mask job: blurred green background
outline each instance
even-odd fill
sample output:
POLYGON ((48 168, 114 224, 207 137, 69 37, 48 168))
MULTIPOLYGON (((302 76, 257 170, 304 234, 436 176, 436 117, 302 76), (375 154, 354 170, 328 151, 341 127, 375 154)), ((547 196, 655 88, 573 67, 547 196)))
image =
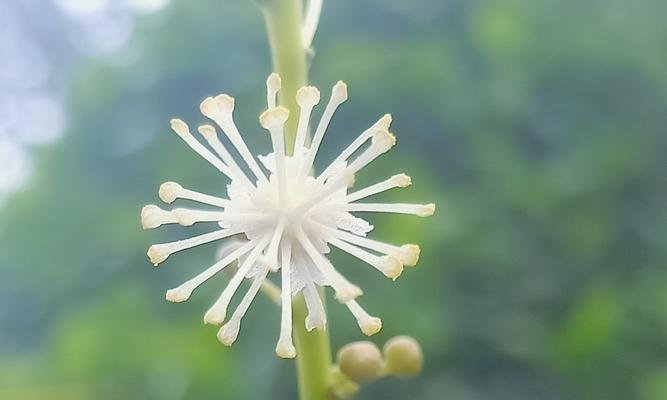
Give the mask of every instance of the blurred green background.
MULTIPOLYGON (((354 259, 333 254, 340 271, 364 288, 363 305, 384 320, 384 329, 371 339, 380 345, 397 333, 417 337, 426 352, 425 371, 415 380, 384 379, 362 389, 359 399, 616 399, 667 400, 667 3, 662 0, 366 0, 326 0, 311 68, 311 82, 325 91, 339 78, 349 83, 350 99, 336 114, 319 163, 329 160, 361 131, 386 112, 392 112, 399 146, 370 166, 358 181, 365 184, 402 171, 413 176, 414 188, 385 195, 388 200, 438 203, 433 219, 398 216, 374 219, 374 237, 397 243, 421 243, 421 263, 393 283, 354 259)), ((155 270, 144 256, 148 245, 193 233, 179 228, 143 232, 138 213, 144 204, 157 202, 157 187, 169 179, 206 192, 223 192, 225 181, 169 132, 168 118, 178 116, 196 124, 200 99, 223 92, 237 97, 237 121, 251 147, 266 152, 270 142, 255 119, 264 107, 264 81, 271 68, 262 17, 252 1, 104 0, 3 0, 0 6, 0 376, 0 399, 292 399, 296 397, 294 362, 277 358, 273 351, 278 336, 279 312, 267 299, 259 297, 246 316, 238 342, 230 349, 218 344, 213 327, 202 325, 202 316, 225 282, 224 276, 209 282, 186 303, 173 305, 164 301, 164 291, 191 277, 214 260, 215 244, 177 255, 155 270)), ((352 317, 338 304, 329 300, 330 328, 334 349, 362 337, 352 317)))

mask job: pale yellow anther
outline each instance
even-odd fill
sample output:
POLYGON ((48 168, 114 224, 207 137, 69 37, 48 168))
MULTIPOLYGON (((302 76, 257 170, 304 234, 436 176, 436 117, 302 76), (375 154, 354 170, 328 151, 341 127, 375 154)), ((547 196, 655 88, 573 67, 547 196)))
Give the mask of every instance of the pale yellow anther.
POLYGON ((267 110, 261 114, 259 118, 261 126, 266 129, 274 129, 283 126, 287 120, 289 116, 289 110, 284 107, 280 106, 273 109, 267 110))
POLYGON ((382 323, 380 318, 374 317, 370 317, 361 318, 357 321, 360 329, 365 336, 370 336, 374 335, 380 331, 382 327, 382 323))
POLYGON ((151 262, 154 266, 158 266, 162 262, 168 258, 171 253, 171 246, 167 244, 157 244, 149 247, 147 254, 151 262))
POLYGON ((266 83, 267 89, 267 104, 269 109, 276 108, 276 100, 277 94, 281 87, 281 78, 277 73, 273 73, 268 76, 266 83))
POLYGON ((186 301, 190 298, 191 294, 191 290, 187 290, 189 289, 184 287, 180 287, 178 288, 171 289, 166 292, 165 297, 167 301, 177 303, 186 301))
POLYGON ((384 130, 388 130, 389 129, 392 122, 392 118, 391 114, 386 114, 378 120, 375 125, 377 127, 384 130))
POLYGON ((421 205, 417 207, 416 215, 420 217, 426 217, 431 216, 434 214, 435 210, 436 207, 434 203, 430 203, 430 204, 421 205))
POLYGON ((282 339, 278 341, 275 351, 278 356, 282 358, 292 358, 296 357, 296 349, 293 343, 287 339, 280 338, 282 339))
POLYGON ((236 340, 238 336, 240 328, 240 323, 236 319, 232 319, 226 324, 221 327, 219 331, 217 336, 219 340, 223 345, 227 346, 231 346, 236 340))
POLYGON ((166 182, 161 185, 158 192, 159 198, 164 202, 170 204, 174 202, 182 191, 183 190, 182 186, 175 182, 166 182))
POLYGON ((418 261, 420 253, 420 247, 417 245, 411 244, 401 245, 398 251, 394 254, 404 266, 412 267, 416 265, 418 261))
POLYGON ((347 84, 342 81, 339 81, 333 86, 332 93, 331 102, 339 104, 345 102, 348 98, 347 84))
POLYGON ((403 266, 397 258, 393 256, 383 256, 379 257, 377 265, 381 272, 387 277, 394 280, 398 278, 401 274, 403 270, 403 266))
POLYGON ((141 215, 141 221, 143 229, 153 229, 158 227, 165 223, 173 223, 174 221, 172 216, 170 212, 162 209, 155 205, 147 205, 142 208, 141 215))
POLYGON ((345 304, 354 316, 360 329, 365 335, 370 336, 375 334, 381 330, 382 324, 380 318, 374 317, 370 315, 355 301, 351 301, 345 304))
POLYGON ((271 73, 268 77, 266 83, 267 87, 267 91, 276 93, 281 87, 281 77, 276 73, 271 73))
POLYGON ((300 107, 306 108, 310 108, 319 103, 320 99, 320 92, 316 87, 310 86, 302 87, 297 91, 296 97, 297 103, 300 107))
POLYGON ((205 116, 214 120, 221 120, 230 118, 234 109, 234 98, 226 94, 222 94, 215 97, 216 98, 210 97, 206 98, 200 105, 200 110, 205 116))
POLYGON ((202 125, 198 127, 198 132, 208 141, 214 139, 217 135, 215 128, 213 126, 206 124, 207 125, 202 125))
POLYGON ((205 324, 220 325, 225 320, 227 311, 226 307, 211 307, 205 314, 203 320, 205 324))
POLYGON ((215 97, 215 101, 220 111, 224 114, 229 114, 230 116, 234 109, 235 105, 235 99, 227 94, 221 94, 215 97))
POLYGON ((385 152, 395 145, 396 139, 394 135, 385 130, 381 130, 374 134, 372 138, 372 144, 377 150, 381 152, 385 152))
POLYGON ((402 187, 401 188, 409 186, 412 184, 411 177, 405 174, 398 174, 391 177, 392 183, 398 187, 402 187))
POLYGON ((214 117, 217 117, 220 111, 213 97, 208 97, 204 99, 200 105, 200 110, 202 114, 209 118, 214 119, 214 117))
POLYGON ((180 119, 176 118, 170 120, 170 122, 172 130, 180 136, 182 137, 191 135, 188 127, 186 123, 180 119))

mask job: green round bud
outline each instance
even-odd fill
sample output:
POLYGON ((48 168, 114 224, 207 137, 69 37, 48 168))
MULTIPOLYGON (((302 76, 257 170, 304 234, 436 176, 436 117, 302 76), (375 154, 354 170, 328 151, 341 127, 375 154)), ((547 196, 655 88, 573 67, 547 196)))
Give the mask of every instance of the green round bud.
POLYGON ((345 345, 338 351, 337 358, 337 363, 340 370, 351 380, 358 384, 363 384, 368 383, 378 378, 381 374, 383 363, 380 351, 374 343, 367 341, 359 341, 345 345))
POLYGON ((386 372, 393 375, 401 377, 410 377, 416 375, 422 370, 423 364, 423 354, 419 343, 411 337, 407 336, 396 336, 385 343, 383 350, 384 355, 386 372))

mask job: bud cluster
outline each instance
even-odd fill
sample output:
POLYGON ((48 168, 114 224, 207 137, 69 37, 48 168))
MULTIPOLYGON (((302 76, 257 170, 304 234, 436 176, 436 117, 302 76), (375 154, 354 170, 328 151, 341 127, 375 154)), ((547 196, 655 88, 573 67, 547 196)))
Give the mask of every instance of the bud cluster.
POLYGON ((393 338, 386 342, 381 352, 375 344, 369 341, 352 342, 342 347, 337 353, 337 369, 353 382, 360 385, 369 383, 384 376, 391 375, 403 378, 415 376, 421 371, 423 364, 423 355, 420 344, 412 337, 401 335, 393 338))

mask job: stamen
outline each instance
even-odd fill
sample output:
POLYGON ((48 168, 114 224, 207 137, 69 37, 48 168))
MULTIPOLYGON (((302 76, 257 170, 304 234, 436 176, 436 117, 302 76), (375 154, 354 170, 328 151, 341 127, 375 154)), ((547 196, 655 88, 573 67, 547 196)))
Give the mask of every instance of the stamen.
POLYGON ((194 137, 190 132, 189 128, 185 122, 179 119, 171 119, 171 129, 175 132, 196 152, 217 169, 232 180, 233 176, 228 167, 219 159, 199 142, 194 137))
POLYGON ((176 288, 171 289, 166 292, 166 299, 171 302, 182 302, 188 300, 194 290, 214 275, 245 254, 249 251, 256 245, 257 241, 249 241, 229 254, 225 256, 220 260, 204 271, 188 281, 176 288))
POLYGON ((311 331, 316 328, 319 330, 324 331, 326 326, 326 314, 319 294, 313 282, 308 282, 303 289, 303 294, 308 312, 305 321, 305 326, 307 331, 311 331))
POLYGON ((386 114, 369 128, 363 132, 325 169, 316 180, 321 181, 323 180, 330 174, 332 169, 337 165, 345 161, 368 140, 373 137, 374 134, 379 131, 386 131, 389 129, 392 119, 391 114, 386 114))
POLYGON ((164 224, 174 223, 178 222, 175 216, 171 212, 162 209, 155 205, 147 205, 142 208, 141 215, 141 221, 143 229, 153 229, 158 227, 164 224))
POLYGON ((369 264, 381 272, 390 279, 395 280, 400 276, 403 270, 403 265, 395 257, 388 255, 378 257, 360 248, 336 238, 330 237, 328 240, 329 243, 369 264))
POLYGON ((241 169, 219 139, 216 131, 214 127, 210 125, 203 125, 198 127, 198 131, 206 140, 214 150, 222 159, 237 179, 242 182, 247 189, 251 191, 255 188, 246 175, 241 169))
POLYGON ((223 220, 226 214, 225 212, 196 210, 183 208, 177 208, 171 212, 176 218, 178 223, 182 226, 191 226, 196 223, 201 222, 214 222, 223 220))
POLYGON ((310 86, 300 88, 297 92, 296 99, 300 108, 300 112, 294 150, 295 154, 301 154, 301 153, 305 147, 305 143, 306 139, 310 116, 315 105, 319 103, 320 99, 320 92, 316 87, 310 86))
POLYGON ((334 85, 330 99, 320 120, 315 133, 310 147, 306 155, 306 158, 301 168, 301 177, 308 173, 312 167, 313 162, 328 126, 334 113, 340 104, 347 100, 347 86, 344 82, 340 81, 334 85))
POLYGON ((418 260, 420 252, 420 249, 418 245, 408 244, 400 246, 396 246, 378 241, 355 235, 344 231, 333 229, 320 223, 319 226, 323 228, 328 232, 347 242, 373 250, 397 258, 400 263, 405 266, 411 267, 415 266, 418 260))
POLYGON ((251 285, 234 312, 228 322, 219 329, 217 337, 222 344, 229 346, 233 344, 237 338, 239 333, 241 320, 247 311, 265 279, 268 273, 268 268, 263 268, 262 270, 257 272, 257 274, 254 278, 251 285))
POLYGON ((271 73, 268 77, 266 82, 267 90, 267 101, 268 109, 272 109, 276 107, 276 100, 277 94, 281 87, 281 80, 280 76, 276 73, 271 73))
POLYGON ((371 336, 377 333, 381 330, 382 323, 380 318, 370 316, 355 300, 352 300, 348 302, 347 301, 346 305, 356 319, 359 327, 362 332, 367 336, 371 336))
POLYGON ((315 265, 335 291, 335 296, 338 301, 344 303, 357 297, 362 294, 362 290, 345 279, 330 263, 325 257, 320 254, 309 239, 302 230, 298 230, 296 236, 301 245, 308 254, 315 265))
POLYGON ((294 358, 296 355, 296 350, 292 340, 292 306, 291 283, 291 243, 283 243, 281 247, 281 315, 280 336, 275 351, 278 356, 284 358, 294 358))
POLYGON ((374 160, 374 159, 388 151, 390 148, 394 146, 396 141, 394 135, 393 135, 387 131, 378 131, 373 136, 371 145, 348 166, 355 173, 360 170, 374 160))
POLYGON ((169 204, 173 203, 177 199, 184 199, 196 201, 201 203, 224 208, 230 204, 230 200, 197 192, 184 188, 176 182, 164 182, 159 189, 159 196, 162 201, 169 204))
POLYGON ((271 138, 274 151, 274 156, 276 167, 276 174, 279 190, 279 204, 283 205, 287 201, 285 164, 286 162, 285 157, 284 126, 289 116, 289 110, 281 106, 265 111, 260 117, 260 123, 262 127, 270 131, 271 138))
POLYGON ((348 211, 355 212, 374 212, 395 213, 417 215, 415 216, 425 217, 433 215, 435 210, 435 204, 432 203, 428 204, 414 204, 396 203, 392 204, 380 203, 352 203, 346 205, 348 211))
POLYGON ((266 181, 266 177, 249 150, 233 120, 234 101, 233 97, 223 94, 215 97, 216 98, 209 97, 201 103, 200 108, 202 114, 215 121, 220 127, 232 143, 248 166, 256 177, 258 179, 266 181))
POLYGON ((207 324, 220 324, 225 320, 227 309, 233 295, 234 295, 245 276, 246 276, 257 260, 261 253, 265 248, 269 239, 268 236, 263 239, 258 244, 251 252, 243 263, 236 272, 218 299, 206 313, 204 317, 204 322, 207 324))
POLYGON ((200 105, 200 110, 202 114, 215 121, 215 120, 228 121, 233 119, 233 112, 235 105, 235 99, 227 94, 222 94, 215 97, 207 97, 200 105))
POLYGON ((168 243, 157 244, 150 246, 147 254, 151 262, 156 266, 168 258, 172 254, 179 251, 224 238, 241 232, 237 229, 222 229, 220 230, 200 235, 186 239, 168 243))
POLYGON ((402 188, 411 185, 411 178, 405 174, 399 174, 393 176, 386 180, 375 184, 355 192, 347 195, 346 200, 349 203, 395 188, 402 188))

